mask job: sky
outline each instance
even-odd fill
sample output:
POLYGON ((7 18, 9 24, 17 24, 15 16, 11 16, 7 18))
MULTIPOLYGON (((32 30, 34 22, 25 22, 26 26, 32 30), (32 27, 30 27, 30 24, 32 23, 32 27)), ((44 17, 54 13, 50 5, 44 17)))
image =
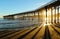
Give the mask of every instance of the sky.
POLYGON ((36 9, 47 3, 51 1, 52 0, 0 0, 0 18, 3 18, 3 16, 11 14, 15 14, 27 11, 35 10, 36 9))

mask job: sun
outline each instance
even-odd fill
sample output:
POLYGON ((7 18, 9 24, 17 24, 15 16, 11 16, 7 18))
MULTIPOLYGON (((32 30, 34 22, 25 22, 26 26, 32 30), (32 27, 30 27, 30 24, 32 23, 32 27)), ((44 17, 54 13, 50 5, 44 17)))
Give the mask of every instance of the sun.
POLYGON ((49 23, 45 24, 47 23, 42 24, 45 26, 48 25, 48 26, 52 24, 49 23))

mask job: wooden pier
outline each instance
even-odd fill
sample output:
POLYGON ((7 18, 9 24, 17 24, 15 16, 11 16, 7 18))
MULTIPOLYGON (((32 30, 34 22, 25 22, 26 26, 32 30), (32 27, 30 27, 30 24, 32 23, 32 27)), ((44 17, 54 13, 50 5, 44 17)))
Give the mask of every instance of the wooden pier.
POLYGON ((26 28, 21 30, 4 30, 4 31, 0 31, 0 39, 60 39, 60 0, 52 1, 50 3, 47 3, 47 4, 33 11, 23 12, 23 13, 19 13, 19 14, 7 15, 7 16, 4 16, 4 19, 19 19, 19 20, 29 20, 29 21, 32 20, 32 23, 35 23, 35 21, 34 20, 37 19, 38 22, 38 25, 37 25, 33 27, 31 26, 31 28, 26 28), (40 22, 42 22, 40 23, 40 22), (49 23, 49 24, 48 24, 49 23), (40 25, 39 25, 40 24, 40 25))

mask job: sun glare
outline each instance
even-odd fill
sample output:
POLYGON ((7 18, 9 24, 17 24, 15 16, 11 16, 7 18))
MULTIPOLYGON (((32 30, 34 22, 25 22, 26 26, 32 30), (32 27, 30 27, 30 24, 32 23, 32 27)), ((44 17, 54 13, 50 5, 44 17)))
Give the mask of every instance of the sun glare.
POLYGON ((48 24, 44 23, 44 26, 48 25, 52 25, 50 23, 46 23, 48 24))

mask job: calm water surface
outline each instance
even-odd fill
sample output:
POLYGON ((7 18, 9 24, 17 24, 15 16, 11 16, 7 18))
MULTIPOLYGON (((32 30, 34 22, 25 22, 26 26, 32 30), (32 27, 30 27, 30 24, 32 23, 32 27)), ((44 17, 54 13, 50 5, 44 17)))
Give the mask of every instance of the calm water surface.
POLYGON ((0 29, 3 28, 18 28, 29 27, 30 25, 37 24, 38 23, 36 19, 34 22, 31 20, 7 20, 0 18, 0 29))

